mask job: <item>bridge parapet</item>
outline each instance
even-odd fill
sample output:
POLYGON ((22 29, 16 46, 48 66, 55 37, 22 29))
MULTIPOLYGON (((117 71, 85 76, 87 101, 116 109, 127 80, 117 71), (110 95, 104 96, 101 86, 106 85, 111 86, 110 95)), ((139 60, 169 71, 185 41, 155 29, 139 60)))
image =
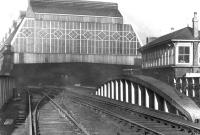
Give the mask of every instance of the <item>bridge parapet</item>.
POLYGON ((180 93, 170 86, 165 83, 151 77, 140 75, 134 75, 130 76, 124 76, 112 78, 99 85, 97 91, 96 90, 96 95, 102 96, 123 102, 125 102, 138 105, 139 106, 144 106, 144 107, 156 110, 163 111, 167 113, 171 113, 175 114, 180 115, 192 121, 195 121, 196 119, 200 119, 200 108, 188 97, 183 94, 180 93))

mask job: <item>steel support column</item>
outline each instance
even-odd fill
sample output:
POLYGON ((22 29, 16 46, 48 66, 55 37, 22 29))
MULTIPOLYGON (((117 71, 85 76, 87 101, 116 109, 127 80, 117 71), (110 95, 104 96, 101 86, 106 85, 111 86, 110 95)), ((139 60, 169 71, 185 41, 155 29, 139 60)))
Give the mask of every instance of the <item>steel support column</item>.
POLYGON ((141 106, 142 104, 142 100, 141 89, 139 85, 138 86, 138 105, 141 106))
POLYGON ((185 93, 186 91, 186 96, 189 96, 188 88, 186 88, 185 93))
POLYGON ((110 82, 108 82, 108 98, 111 98, 111 87, 110 89, 111 85, 110 87, 110 82))
POLYGON ((148 90, 149 89, 145 88, 145 107, 149 108, 149 95, 148 90))
POLYGON ((159 109, 157 96, 155 92, 154 94, 154 109, 157 110, 159 109))
POLYGON ((98 89, 95 93, 95 95, 98 95, 98 89))
POLYGON ((123 101, 123 93, 124 95, 123 90, 123 83, 120 79, 120 101, 124 102, 123 101))
POLYGON ((116 100, 119 100, 119 94, 118 81, 115 81, 115 87, 116 91, 115 89, 116 93, 115 96, 116 96, 116 100))
POLYGON ((164 98, 164 111, 168 113, 169 111, 167 104, 167 102, 164 98))
POLYGON ((100 96, 101 90, 101 88, 98 88, 98 96, 100 96))
POLYGON ((132 82, 131 85, 131 103, 134 104, 135 104, 135 88, 132 82))
POLYGON ((126 92, 125 97, 127 104, 129 101, 129 95, 128 84, 126 80, 125 83, 125 94, 126 92))
POLYGON ((115 90, 114 83, 115 82, 111 81, 111 98, 114 99, 115 97, 114 98, 115 92, 115 90))
POLYGON ((103 86, 101 86, 101 96, 103 96, 103 86))
POLYGON ((111 81, 111 92, 112 90, 111 94, 111 98, 114 99, 114 83, 115 82, 111 81))
POLYGON ((104 84, 104 97, 107 97, 107 84, 104 84))

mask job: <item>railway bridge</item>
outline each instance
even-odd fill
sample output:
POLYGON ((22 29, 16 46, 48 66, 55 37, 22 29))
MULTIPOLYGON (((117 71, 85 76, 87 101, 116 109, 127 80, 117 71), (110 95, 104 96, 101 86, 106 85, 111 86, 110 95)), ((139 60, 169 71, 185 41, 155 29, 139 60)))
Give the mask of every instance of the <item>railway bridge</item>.
MULTIPOLYGON (((102 96, 146 107, 150 109, 160 110, 169 113, 179 114, 192 121, 200 118, 200 110, 194 102, 190 98, 185 96, 166 84, 153 78, 145 76, 122 76, 117 78, 113 77, 121 74, 122 69, 127 67, 135 69, 141 65, 141 56, 137 49, 143 46, 134 28, 129 24, 124 24, 122 16, 118 9, 118 5, 116 3, 84 1, 62 0, 30 0, 28 8, 26 12, 20 15, 19 21, 13 23, 13 26, 3 40, 1 44, 0 56, 0 73, 2 76, 15 77, 16 81, 22 80, 26 80, 25 76, 32 74, 35 76, 39 76, 44 72, 46 72, 46 79, 48 79, 53 70, 47 70, 53 66, 54 66, 56 74, 60 68, 60 65, 64 64, 73 65, 74 63, 78 63, 82 65, 87 64, 92 64, 98 67, 103 63, 104 69, 100 68, 95 72, 89 71, 90 65, 84 70, 81 66, 74 72, 82 72, 86 77, 89 74, 95 74, 88 81, 98 77, 97 72, 107 74, 100 79, 102 80, 108 80, 99 86, 96 95, 102 96), (30 72, 34 66, 43 68, 43 70, 34 70, 34 74, 30 72), (16 74, 16 67, 20 67, 21 73, 16 74)), ((69 66, 62 68, 62 74, 65 74, 69 66)), ((1 89, 1 94, 8 90, 1 89)), ((76 64, 73 68, 78 68, 76 64)), ((74 80, 81 76, 76 76, 74 80)), ((14 88, 14 84, 13 86, 8 88, 14 88)))
POLYGON ((158 111, 162 111, 168 113, 170 113, 185 117, 186 119, 194 121, 199 119, 200 117, 200 109, 191 98, 190 98, 176 90, 175 88, 163 82, 151 77, 142 75, 131 75, 127 76, 121 76, 108 79, 101 83, 100 84, 97 88, 95 95, 100 96, 114 100, 120 101, 121 102, 125 102, 129 104, 132 104, 151 109, 158 111))

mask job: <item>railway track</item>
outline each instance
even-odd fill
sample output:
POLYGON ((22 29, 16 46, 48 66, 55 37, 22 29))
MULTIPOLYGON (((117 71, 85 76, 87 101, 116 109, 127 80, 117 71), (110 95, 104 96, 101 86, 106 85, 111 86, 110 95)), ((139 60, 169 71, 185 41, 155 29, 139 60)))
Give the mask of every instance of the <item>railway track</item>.
MULTIPOLYGON (((76 122, 74 118, 70 115, 67 110, 62 109, 58 102, 54 101, 49 94, 50 93, 42 93, 42 95, 39 101, 35 104, 35 108, 33 113, 34 125, 34 134, 37 135, 81 135, 89 135, 85 129, 84 130, 83 126, 76 122)), ((39 99, 38 97, 34 99, 35 101, 39 99)))
MULTIPOLYGON (((106 100, 100 99, 96 99, 95 97, 86 95, 79 95, 78 93, 74 93, 69 91, 65 91, 69 93, 63 93, 63 97, 70 99, 74 103, 80 105, 84 107, 89 108, 98 114, 104 114, 117 123, 122 125, 126 128, 130 129, 134 135, 145 135, 149 134, 158 135, 196 135, 200 134, 200 129, 180 122, 167 120, 154 117, 143 114, 129 108, 120 104, 113 103, 106 100)), ((37 102, 34 113, 33 112, 34 118, 33 116, 34 122, 34 128, 35 126, 34 133, 36 135, 59 135, 63 134, 72 135, 70 134, 77 135, 75 134, 84 135, 89 135, 86 129, 75 120, 68 109, 65 104, 62 104, 58 101, 50 97, 53 97, 48 93, 43 93, 38 97, 33 99, 33 101, 37 102), (63 110, 63 105, 65 106, 63 110)))
POLYGON ((104 113, 119 122, 124 124, 130 128, 136 129, 142 133, 140 134, 148 134, 167 135, 195 135, 200 134, 200 129, 198 129, 190 125, 186 125, 181 123, 176 123, 173 121, 169 121, 156 118, 145 114, 139 113, 126 107, 127 106, 117 105, 110 102, 97 99, 85 96, 79 96, 76 94, 70 94, 71 97, 73 102, 77 103, 100 112, 104 113))

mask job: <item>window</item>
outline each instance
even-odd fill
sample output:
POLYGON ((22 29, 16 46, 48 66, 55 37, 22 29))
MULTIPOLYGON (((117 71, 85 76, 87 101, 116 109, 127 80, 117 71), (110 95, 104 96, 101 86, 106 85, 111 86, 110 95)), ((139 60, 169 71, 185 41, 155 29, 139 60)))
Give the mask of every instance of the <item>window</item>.
POLYGON ((178 49, 178 63, 189 63, 190 62, 189 58, 190 60, 190 47, 188 46, 180 46, 178 49))

